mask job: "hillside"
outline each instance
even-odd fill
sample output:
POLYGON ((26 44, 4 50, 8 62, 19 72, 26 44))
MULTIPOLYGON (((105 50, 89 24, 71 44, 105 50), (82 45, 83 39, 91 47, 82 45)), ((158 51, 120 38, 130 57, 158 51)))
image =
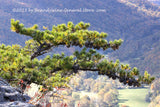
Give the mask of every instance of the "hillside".
MULTIPOLYGON (((29 27, 34 24, 38 24, 41 30, 43 26, 48 26, 49 29, 51 29, 53 24, 57 24, 66 23, 69 21, 73 21, 75 23, 82 21, 91 23, 90 29, 95 30, 107 32, 109 35, 108 40, 118 39, 121 38, 125 41, 121 47, 119 51, 109 54, 114 58, 118 58, 122 61, 129 61, 130 64, 138 66, 142 70, 149 70, 149 72, 153 74, 160 71, 160 67, 158 66, 160 63, 160 59, 159 54, 160 50, 159 45, 160 38, 159 33, 160 26, 159 17, 159 8, 153 5, 149 2, 142 2, 145 0, 134 0, 137 2, 131 2, 131 0, 96 0, 84 2, 81 0, 74 1, 72 0, 63 1, 57 0, 45 0, 45 2, 42 0, 34 1, 23 0, 23 2, 20 0, 0 0, 0 10, 1 14, 0 23, 0 43, 10 44, 20 43, 18 44, 24 45, 24 41, 29 38, 22 35, 16 34, 10 31, 10 19, 13 18, 17 19, 29 27), (58 9, 73 9, 71 10, 79 9, 86 10, 85 12, 48 12, 44 11, 42 12, 34 10, 37 8, 43 10, 51 9, 49 10, 58 9), (95 12, 99 9, 104 9, 100 12, 95 12), (127 3, 134 5, 132 6, 128 5, 127 3), (14 12, 18 10, 20 12, 14 12), (30 11, 33 10, 33 12, 30 11), (94 12, 91 11, 94 10, 94 12)), ((107 51, 106 54, 114 51, 107 51)), ((73 47, 70 51, 74 51, 73 47)))
POLYGON ((147 0, 155 4, 160 5, 160 0, 147 0))
POLYGON ((160 15, 160 11, 159 13, 160 9, 157 4, 156 6, 153 2, 154 1, 144 0, 117 0, 120 1, 122 3, 123 3, 128 6, 135 9, 140 13, 146 15, 154 17, 159 17, 160 15))

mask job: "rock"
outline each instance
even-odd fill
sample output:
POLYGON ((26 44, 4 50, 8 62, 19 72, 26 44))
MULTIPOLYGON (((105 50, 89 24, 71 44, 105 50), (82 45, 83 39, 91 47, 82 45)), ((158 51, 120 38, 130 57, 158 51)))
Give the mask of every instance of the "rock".
POLYGON ((31 97, 34 97, 36 93, 37 92, 38 92, 41 85, 38 85, 34 83, 31 83, 30 86, 31 87, 23 92, 31 97))
POLYGON ((12 93, 16 91, 13 87, 9 86, 5 86, 1 85, 0 88, 0 90, 1 92, 12 93))
MULTIPOLYGON (((39 91, 39 90, 41 86, 42 85, 38 85, 34 83, 31 83, 28 89, 26 88, 27 89, 23 92, 25 93, 31 97, 32 99, 31 98, 30 102, 35 104, 36 106, 37 107, 51 107, 51 102, 50 104, 51 99, 51 96, 53 96, 53 91, 50 91, 46 93, 45 94, 43 97, 43 93, 39 91)), ((57 90, 55 87, 54 89, 55 93, 57 90)))
POLYGON ((4 102, 0 103, 0 107, 36 107, 34 105, 27 103, 19 101, 16 101, 12 102, 4 102))
POLYGON ((17 88, 15 88, 9 85, 4 79, 0 78, 0 107, 12 107, 10 106, 19 107, 34 107, 34 105, 28 103, 30 99, 30 97, 28 95, 22 94, 21 90, 17 88))
POLYGON ((4 98, 10 101, 22 101, 26 99, 24 99, 22 94, 18 92, 13 92, 15 93, 6 93, 4 94, 4 98))
POLYGON ((0 92, 0 102, 4 102, 4 93, 2 92, 0 92))
POLYGON ((10 86, 9 83, 0 77, 0 87, 1 85, 6 86, 10 86))

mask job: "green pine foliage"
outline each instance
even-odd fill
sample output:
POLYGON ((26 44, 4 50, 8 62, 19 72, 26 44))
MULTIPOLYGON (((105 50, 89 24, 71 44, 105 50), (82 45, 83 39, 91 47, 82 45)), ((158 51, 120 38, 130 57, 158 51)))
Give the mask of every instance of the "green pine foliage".
MULTIPOLYGON (((57 63, 53 63, 56 61, 59 61, 58 56, 60 57, 64 56, 54 55, 52 59, 48 56, 43 60, 38 60, 36 57, 34 60, 30 60, 30 55, 28 51, 25 46, 25 49, 18 45, 6 46, 4 44, 0 45, 0 46, 0 68, 0 73, 1 77, 6 79, 7 80, 11 83, 17 83, 21 79, 29 83, 33 82, 39 84, 41 84, 49 88, 53 85, 53 87, 56 83, 56 86, 62 87, 63 86, 67 86, 66 83, 69 79, 69 77, 65 78, 65 77, 62 78, 59 72, 54 75, 54 78, 50 78, 52 74, 50 73, 53 68, 57 66, 57 63), (53 62, 50 62, 51 61, 53 62)), ((65 61, 65 58, 64 59, 65 61)))
POLYGON ((11 30, 20 34, 21 34, 32 37, 33 39, 34 40, 39 42, 44 43, 44 42, 52 44, 54 46, 65 45, 69 48, 71 46, 77 46, 81 47, 84 46, 88 48, 100 49, 101 47, 104 51, 105 50, 111 47, 111 48, 115 50, 119 48, 123 41, 121 39, 107 42, 109 41, 105 40, 106 36, 107 38, 107 34, 105 33, 104 32, 100 33, 96 31, 92 31, 88 30, 88 28, 90 25, 89 23, 85 23, 81 22, 76 25, 75 26, 72 22, 68 22, 68 24, 63 24, 55 26, 55 25, 53 26, 51 31, 47 29, 46 29, 43 31, 38 30, 38 25, 33 25, 33 26, 29 28, 25 28, 23 24, 22 23, 20 24, 18 20, 16 21, 13 19, 11 19, 11 30))
POLYGON ((120 64, 120 61, 118 60, 115 62, 106 60, 103 55, 97 53, 95 49, 101 49, 105 50, 109 48, 116 50, 120 46, 123 41, 121 39, 107 42, 109 41, 105 40, 107 36, 105 32, 100 33, 96 31, 91 31, 87 30, 90 24, 81 22, 76 25, 69 21, 67 25, 63 24, 55 26, 55 24, 50 32, 46 27, 44 31, 38 30, 38 25, 35 25, 29 28, 25 28, 23 24, 13 19, 11 21, 11 30, 17 33, 32 37, 33 39, 26 41, 26 46, 22 47, 19 45, 5 46, 4 44, 0 45, 0 75, 4 78, 11 82, 20 81, 18 80, 22 79, 28 83, 34 82, 40 84, 49 89, 52 89, 52 87, 67 87, 67 83, 69 82, 70 78, 80 70, 98 72, 99 75, 105 75, 114 80, 117 79, 124 84, 131 86, 135 86, 139 87, 142 84, 149 84, 155 79, 149 75, 147 71, 142 75, 140 75, 139 71, 136 67, 132 68, 127 64, 120 64), (52 47, 56 47, 60 45, 64 45, 68 47, 75 46, 84 47, 80 52, 76 51, 70 56, 65 56, 65 53, 59 54, 53 54, 53 56, 47 56, 43 59, 39 60, 36 57, 48 52, 52 47), (87 48, 92 48, 88 50, 87 48))

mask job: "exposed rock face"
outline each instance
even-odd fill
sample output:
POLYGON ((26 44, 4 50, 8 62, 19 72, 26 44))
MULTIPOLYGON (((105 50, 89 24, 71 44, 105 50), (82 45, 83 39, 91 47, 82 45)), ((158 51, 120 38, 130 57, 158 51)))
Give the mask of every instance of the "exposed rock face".
POLYGON ((24 94, 22 94, 20 89, 16 88, 13 87, 8 84, 4 79, 0 78, 0 107, 8 107, 12 106, 21 107, 34 107, 34 105, 27 103, 30 99, 30 97, 24 94))
POLYGON ((26 94, 30 96, 31 98, 30 102, 34 104, 38 107, 60 107, 58 106, 51 106, 53 105, 49 102, 52 100, 53 96, 53 92, 52 91, 48 92, 44 95, 43 94, 43 93, 39 91, 39 90, 41 86, 42 85, 34 84, 36 83, 31 83, 29 88, 28 89, 26 88, 24 92, 26 94))
POLYGON ((38 85, 34 83, 31 83, 30 86, 30 88, 25 90, 24 93, 31 97, 34 97, 36 93, 36 91, 37 93, 41 85, 38 85))

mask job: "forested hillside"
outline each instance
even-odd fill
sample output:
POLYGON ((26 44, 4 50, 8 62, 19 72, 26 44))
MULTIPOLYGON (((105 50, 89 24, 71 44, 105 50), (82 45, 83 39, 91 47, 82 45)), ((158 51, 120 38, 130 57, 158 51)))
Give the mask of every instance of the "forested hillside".
MULTIPOLYGON (((42 0, 34 1, 22 0, 24 1, 18 0, 0 0, 1 4, 0 5, 1 18, 0 19, 0 43, 11 44, 18 43, 24 45, 25 40, 30 38, 10 32, 10 19, 13 18, 18 19, 28 27, 36 23, 43 29, 43 25, 51 29, 53 24, 67 23, 68 21, 72 21, 75 23, 82 21, 87 22, 91 24, 91 28, 90 29, 94 30, 103 31, 107 32, 109 36, 109 40, 117 39, 122 38, 124 41, 123 45, 120 47, 119 51, 113 53, 110 51, 105 52, 106 54, 110 53, 113 58, 118 58, 122 61, 129 61, 130 65, 135 67, 135 65, 143 71, 147 69, 150 73, 155 74, 160 71, 160 66, 159 68, 160 60, 160 49, 159 45, 160 41, 159 31, 160 27, 159 16, 159 8, 155 6, 148 2, 142 2, 145 0, 136 0, 136 2, 129 0, 96 0, 84 2, 80 0, 75 1, 71 0, 64 1, 56 0, 42 0), (38 9, 80 9, 84 10, 91 9, 84 12, 44 12, 36 11, 36 7, 38 9), (100 12, 97 12, 96 13, 97 9, 104 9, 100 12), (135 7, 128 5, 127 2, 135 6, 135 7), (31 13, 31 9, 33 10, 31 13), (93 12, 91 10, 95 11, 93 12)), ((73 48, 69 50, 63 50, 69 53, 73 52, 73 48)))
POLYGON ((147 0, 155 4, 160 5, 160 0, 147 0))
POLYGON ((136 10, 142 14, 151 16, 155 17, 159 17, 160 15, 159 10, 160 10, 158 6, 153 3, 152 2, 154 1, 144 0, 119 0, 120 2, 125 4, 130 7, 133 8, 138 9, 136 10))
POLYGON ((157 79, 151 84, 150 89, 148 95, 146 97, 146 101, 150 102, 150 105, 147 107, 156 107, 160 106, 160 79, 157 79))

